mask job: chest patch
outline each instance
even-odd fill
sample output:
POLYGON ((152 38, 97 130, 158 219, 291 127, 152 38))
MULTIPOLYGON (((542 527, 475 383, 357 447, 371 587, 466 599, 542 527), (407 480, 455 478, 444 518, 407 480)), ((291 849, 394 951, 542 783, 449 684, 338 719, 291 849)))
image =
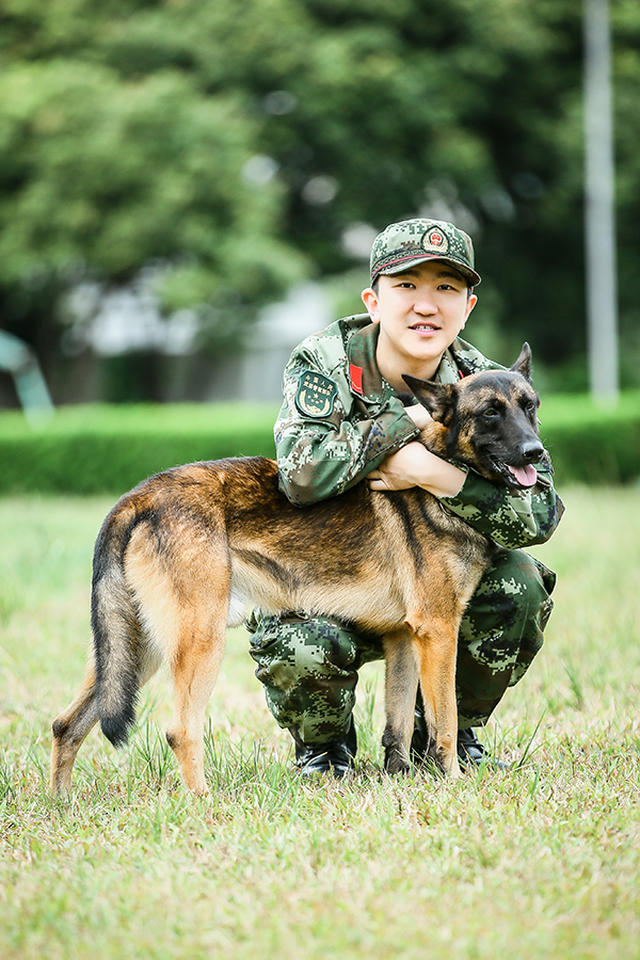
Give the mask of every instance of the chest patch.
POLYGON ((310 371, 306 371, 300 375, 295 401, 297 409, 305 416, 316 418, 327 418, 332 412, 337 392, 337 386, 332 380, 322 374, 310 371))

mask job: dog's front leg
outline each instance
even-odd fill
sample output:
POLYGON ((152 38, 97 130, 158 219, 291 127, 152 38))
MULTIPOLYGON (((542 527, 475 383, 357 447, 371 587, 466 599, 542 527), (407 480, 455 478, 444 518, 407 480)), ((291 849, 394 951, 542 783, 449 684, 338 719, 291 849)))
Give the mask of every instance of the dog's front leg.
POLYGON ((385 636, 383 641, 385 656, 385 685, 386 725, 382 740, 385 751, 384 768, 389 773, 407 773, 410 767, 409 758, 409 747, 413 726, 414 708, 418 683, 418 668, 415 650, 410 634, 403 630, 385 636))
POLYGON ((408 622, 412 629, 416 644, 421 691, 427 719, 431 716, 435 727, 435 743, 434 758, 446 776, 455 780, 461 776, 457 753, 457 710, 455 690, 455 681, 458 623, 444 618, 415 616, 408 622))

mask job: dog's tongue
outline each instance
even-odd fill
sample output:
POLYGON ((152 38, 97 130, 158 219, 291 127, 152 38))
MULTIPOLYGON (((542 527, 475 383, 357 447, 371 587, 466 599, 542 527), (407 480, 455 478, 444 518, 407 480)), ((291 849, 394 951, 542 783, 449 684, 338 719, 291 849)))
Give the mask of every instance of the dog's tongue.
POLYGON ((537 478, 537 470, 531 465, 527 465, 523 467, 515 467, 508 465, 508 469, 515 477, 520 485, 524 487, 529 487, 535 485, 537 478))

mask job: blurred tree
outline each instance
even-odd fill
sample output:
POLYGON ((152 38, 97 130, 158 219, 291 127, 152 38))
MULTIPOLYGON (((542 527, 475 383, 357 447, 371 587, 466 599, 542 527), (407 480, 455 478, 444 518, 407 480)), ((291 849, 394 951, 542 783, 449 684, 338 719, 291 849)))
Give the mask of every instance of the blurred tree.
MULTIPOLYGON (((5 0, 0 28, 3 70, 0 74, 0 226, 0 280, 7 318, 47 315, 42 335, 48 335, 59 290, 85 272, 111 284, 131 277, 149 262, 162 264, 160 288, 167 310, 201 303, 210 329, 229 339, 229 309, 242 316, 312 264, 321 276, 357 267, 371 234, 391 220, 419 212, 455 217, 476 239, 484 302, 510 343, 528 336, 538 355, 558 364, 584 351, 580 2, 576 0, 487 0, 452 0, 446 5, 427 0, 246 0, 241 9, 231 2, 100 0, 5 0)), ((636 0, 613 0, 617 126, 622 334, 629 341, 639 313, 628 282, 637 257, 640 169, 636 147, 640 125, 635 98, 640 69, 636 0)))
MULTIPOLYGON (((0 89, 0 295, 4 325, 18 329, 42 356, 55 363, 67 290, 84 279, 96 281, 106 289, 131 282, 151 264, 156 291, 166 311, 195 307, 204 319, 204 339, 214 347, 233 345, 246 331, 262 299, 275 297, 305 272, 305 258, 278 238, 284 192, 273 175, 274 164, 256 154, 260 130, 241 85, 216 92, 203 91, 194 76, 166 58, 143 58, 143 69, 119 69, 108 61, 120 56, 119 14, 131 16, 136 4, 53 3, 44 8, 34 2, 13 2, 5 12, 0 89), (111 31, 115 34, 112 46, 104 41, 111 31)), ((171 40, 171 22, 163 24, 167 46, 171 40)))

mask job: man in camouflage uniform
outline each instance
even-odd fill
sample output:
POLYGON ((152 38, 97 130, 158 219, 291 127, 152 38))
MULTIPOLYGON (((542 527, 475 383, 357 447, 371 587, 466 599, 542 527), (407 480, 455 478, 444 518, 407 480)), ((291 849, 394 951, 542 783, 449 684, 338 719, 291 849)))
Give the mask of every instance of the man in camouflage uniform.
MULTIPOLYGON (((371 253, 371 286, 361 294, 368 313, 341 319, 301 343, 292 354, 284 372, 284 401, 274 428, 281 488, 291 502, 303 506, 337 495, 366 478, 372 489, 386 491, 419 485, 439 497, 446 507, 504 548, 481 581, 465 613, 459 633, 456 686, 459 718, 458 754, 463 764, 482 762, 484 751, 472 728, 485 723, 507 689, 522 677, 542 644, 543 631, 551 611, 555 575, 519 548, 546 541, 556 528, 563 508, 554 490, 549 460, 539 463, 528 488, 516 491, 497 486, 473 471, 438 458, 415 440, 429 415, 406 394, 402 373, 449 384, 476 371, 499 367, 458 336, 477 300, 472 290, 478 283, 470 237, 451 223, 416 218, 388 226, 375 240, 371 253)), ((255 611, 250 620, 251 654, 258 664, 256 674, 265 686, 267 704, 280 725, 289 729, 295 742, 297 763, 303 773, 330 772, 341 777, 352 767, 357 745, 352 715, 359 666, 383 655, 380 637, 359 635, 349 624, 296 611, 277 616, 255 611)), ((426 755, 427 740, 421 701, 418 695, 412 753, 417 761, 426 755)))

